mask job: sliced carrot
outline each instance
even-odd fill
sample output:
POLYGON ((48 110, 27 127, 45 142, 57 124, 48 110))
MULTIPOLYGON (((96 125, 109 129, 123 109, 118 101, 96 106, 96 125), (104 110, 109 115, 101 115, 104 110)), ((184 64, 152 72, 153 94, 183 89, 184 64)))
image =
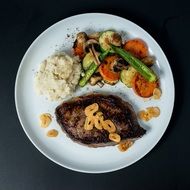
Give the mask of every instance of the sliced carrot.
POLYGON ((82 59, 84 56, 84 52, 83 45, 82 44, 78 44, 78 45, 74 47, 74 55, 76 55, 77 57, 77 55, 82 59))
POLYGON ((105 58, 104 63, 101 64, 99 68, 99 71, 101 75, 102 76, 104 81, 110 84, 114 84, 119 80, 120 76, 120 72, 115 72, 114 70, 114 66, 116 62, 116 60, 118 57, 114 55, 110 56, 109 56, 105 58))
POLYGON ((132 81, 132 87, 136 94, 142 97, 143 97, 147 98, 152 96, 154 91, 154 89, 158 87, 158 82, 150 82, 144 79, 145 78, 138 73, 137 72, 132 81))
POLYGON ((130 40, 126 42, 125 41, 124 48, 125 50, 130 52, 131 54, 140 59, 144 58, 144 57, 148 56, 148 48, 146 44, 143 40, 139 39, 134 39, 130 40))
POLYGON ((75 40, 73 45, 74 55, 79 56, 81 60, 85 55, 85 45, 88 38, 86 33, 84 32, 79 32, 78 34, 77 32, 76 39, 77 40, 75 40))

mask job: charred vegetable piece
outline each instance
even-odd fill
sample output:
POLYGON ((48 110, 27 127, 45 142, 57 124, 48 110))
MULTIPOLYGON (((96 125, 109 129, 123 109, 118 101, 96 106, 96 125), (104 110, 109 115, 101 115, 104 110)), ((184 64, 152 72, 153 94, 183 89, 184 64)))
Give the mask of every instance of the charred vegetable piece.
POLYGON ((113 31, 106 31, 104 32, 100 35, 99 42, 101 49, 103 52, 106 51, 110 50, 108 51, 113 52, 112 48, 111 48, 110 44, 112 44, 116 46, 121 46, 122 42, 121 36, 117 33, 113 31))
POLYGON ((155 60, 156 59, 152 56, 149 56, 145 57, 142 59, 141 60, 146 66, 150 67, 154 64, 155 60))
POLYGON ((100 49, 99 42, 97 40, 93 39, 89 39, 86 41, 85 48, 86 53, 90 51, 88 50, 93 47, 92 46, 97 50, 95 51, 100 51, 100 49))
MULTIPOLYGON (((92 62, 92 63, 88 69, 86 70, 85 74, 79 82, 79 86, 84 87, 87 83, 91 77, 96 71, 98 69, 99 65, 98 63, 92 62)), ((104 61, 102 60, 107 56, 108 52, 107 53, 103 52, 105 53, 101 53, 99 56, 100 61, 104 61)))
POLYGON ((109 56, 105 58, 104 63, 101 64, 99 68, 99 71, 102 77, 105 82, 113 85, 114 84, 118 82, 120 76, 120 72, 115 72, 114 69, 114 65, 118 63, 117 62, 118 57, 114 55, 113 56, 109 56))
POLYGON ((93 39, 98 40, 100 36, 101 33, 99 32, 95 32, 88 35, 89 40, 90 39, 93 39))
POLYGON ((157 79, 157 78, 154 72, 149 68, 141 61, 132 55, 128 52, 121 48, 119 48, 115 46, 112 45, 113 50, 125 60, 139 72, 147 81, 151 82, 155 82, 157 79))
POLYGON ((142 97, 147 98, 152 96, 155 89, 156 88, 158 87, 158 83, 156 82, 150 82, 146 80, 138 73, 136 73, 132 81, 132 87, 135 92, 137 95, 142 97))
POLYGON ((75 41, 73 46, 74 54, 75 55, 80 57, 81 60, 85 55, 85 52, 86 42, 88 38, 86 33, 85 32, 81 32, 77 34, 77 37, 75 41))
POLYGON ((99 55, 100 62, 101 61, 103 61, 107 56, 110 52, 109 50, 108 50, 104 52, 99 55))
POLYGON ((125 84, 127 87, 131 88, 132 86, 132 81, 134 77, 137 72, 132 66, 129 66, 128 69, 124 70, 122 70, 120 76, 121 82, 125 84))
POLYGON ((84 87, 90 78, 97 69, 98 67, 98 65, 93 62, 87 70, 86 70, 84 78, 83 76, 82 78, 79 82, 79 86, 84 87))
POLYGON ((93 62, 95 62, 95 58, 94 57, 91 53, 87 53, 84 58, 82 62, 83 69, 86 70, 88 69, 93 62))
POLYGON ((90 79, 89 84, 90 82, 90 85, 94 86, 95 85, 100 81, 102 80, 102 77, 100 76, 92 76, 90 79))
POLYGON ((140 59, 141 59, 148 56, 148 48, 144 41, 140 39, 134 39, 127 41, 124 45, 124 49, 129 52, 136 57, 140 59))

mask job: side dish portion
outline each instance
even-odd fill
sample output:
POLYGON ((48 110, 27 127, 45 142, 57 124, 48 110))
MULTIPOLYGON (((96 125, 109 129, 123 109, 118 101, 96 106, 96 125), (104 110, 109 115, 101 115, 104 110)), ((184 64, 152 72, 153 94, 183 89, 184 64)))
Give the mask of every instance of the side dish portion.
POLYGON ((56 54, 49 57, 40 64, 40 68, 35 77, 35 88, 38 94, 40 94, 44 95, 50 100, 57 100, 62 99, 71 94, 72 94, 76 87, 78 83, 80 77, 81 69, 81 65, 76 58, 72 58, 68 55, 62 52, 63 53, 56 54))
POLYGON ((91 95, 77 97, 67 102, 63 103, 57 107, 55 112, 56 118, 58 122, 61 126, 64 132, 73 140, 79 143, 87 145, 91 147, 98 147, 119 144, 120 140, 123 141, 127 139, 135 139, 140 137, 145 134, 146 130, 142 128, 139 124, 135 113, 132 107, 129 103, 124 101, 120 98, 116 96, 111 95, 93 94, 89 94, 91 95), (88 117, 98 116, 100 124, 94 124, 89 128, 85 128, 85 123, 87 116, 93 112, 89 106, 95 104, 93 116, 88 117))
POLYGON ((88 34, 84 32, 79 32, 76 36, 76 40, 74 41, 73 50, 74 55, 79 57, 82 63, 83 73, 79 82, 79 87, 84 87, 88 82, 92 85, 98 84, 101 88, 106 83, 111 85, 115 85, 116 83, 120 81, 125 84, 128 88, 132 88, 137 95, 144 98, 148 98, 153 96, 154 89, 159 87, 158 77, 155 73, 151 67, 155 61, 154 57, 149 55, 148 47, 146 43, 142 40, 137 38, 135 39, 122 39, 121 35, 117 32, 112 30, 107 30, 92 34, 88 34), (100 82, 102 83, 100 86, 100 82))

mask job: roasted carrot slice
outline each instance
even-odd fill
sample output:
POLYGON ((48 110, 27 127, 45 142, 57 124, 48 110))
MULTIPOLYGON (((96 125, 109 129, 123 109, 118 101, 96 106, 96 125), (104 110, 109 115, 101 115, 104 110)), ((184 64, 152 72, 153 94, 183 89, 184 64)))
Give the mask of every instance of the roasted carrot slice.
POLYGON ((143 77, 138 73, 136 73, 132 81, 132 87, 136 94, 142 97, 143 97, 147 98, 152 96, 153 95, 154 89, 158 87, 158 83, 157 81, 155 82, 150 82, 144 79, 144 77, 143 77))
POLYGON ((84 53, 83 46, 82 44, 78 44, 75 48, 74 51, 74 55, 76 55, 77 57, 77 55, 82 59, 84 57, 84 53))
POLYGON ((140 59, 144 58, 144 57, 148 56, 148 48, 146 44, 143 40, 139 39, 131 39, 133 40, 128 40, 130 41, 125 42, 124 47, 125 50, 129 52, 136 57, 140 59))
POLYGON ((76 39, 73 45, 74 55, 79 56, 81 60, 85 55, 85 44, 87 40, 87 34, 84 32, 79 32, 77 35, 76 39))
POLYGON ((115 72, 114 70, 114 66, 116 63, 116 61, 118 57, 114 55, 110 56, 109 56, 105 58, 104 62, 100 65, 99 70, 100 73, 104 81, 110 84, 114 84, 119 81, 120 76, 120 72, 115 72))

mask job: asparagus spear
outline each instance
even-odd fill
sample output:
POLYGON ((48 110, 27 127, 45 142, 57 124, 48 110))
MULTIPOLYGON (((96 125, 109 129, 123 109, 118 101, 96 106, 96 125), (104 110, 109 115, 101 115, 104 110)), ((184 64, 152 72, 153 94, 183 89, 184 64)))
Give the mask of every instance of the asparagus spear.
POLYGON ((151 69, 148 68, 145 64, 135 57, 133 56, 128 52, 121 48, 119 48, 115 46, 111 45, 112 49, 118 54, 132 66, 147 80, 150 82, 153 82, 157 80, 157 77, 156 76, 151 69))
POLYGON ((98 65, 93 62, 87 70, 86 70, 85 74, 79 82, 79 86, 84 87, 90 78, 97 69, 98 67, 98 65))
POLYGON ((103 61, 105 58, 110 52, 110 50, 108 50, 106 51, 101 53, 99 56, 100 61, 103 61))

